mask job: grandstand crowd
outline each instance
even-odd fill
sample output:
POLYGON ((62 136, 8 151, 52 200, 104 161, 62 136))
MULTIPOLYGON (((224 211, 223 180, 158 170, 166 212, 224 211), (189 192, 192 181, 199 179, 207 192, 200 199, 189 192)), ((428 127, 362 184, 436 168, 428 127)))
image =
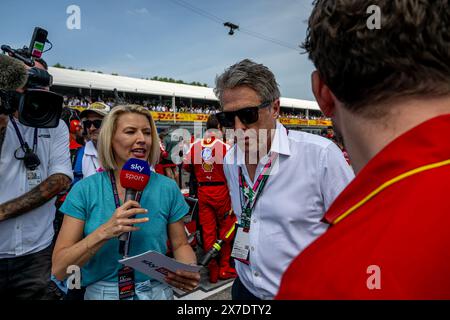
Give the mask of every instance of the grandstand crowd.
MULTIPOLYGON (((64 95, 64 105, 71 107, 81 107, 85 108, 94 102, 102 102, 111 107, 117 103, 115 98, 105 98, 103 99, 99 97, 95 98, 88 96, 70 96, 64 95)), ((216 105, 206 105, 188 106, 183 103, 175 106, 175 112, 181 113, 202 114, 214 114, 220 111, 216 105)), ((121 103, 142 105, 149 110, 155 112, 174 112, 174 109, 170 103, 165 105, 142 99, 143 100, 129 99, 121 99, 121 103)), ((291 119, 316 120, 331 120, 322 114, 321 116, 313 115, 306 116, 306 114, 300 111, 296 112, 288 112, 282 111, 279 117, 291 119)))

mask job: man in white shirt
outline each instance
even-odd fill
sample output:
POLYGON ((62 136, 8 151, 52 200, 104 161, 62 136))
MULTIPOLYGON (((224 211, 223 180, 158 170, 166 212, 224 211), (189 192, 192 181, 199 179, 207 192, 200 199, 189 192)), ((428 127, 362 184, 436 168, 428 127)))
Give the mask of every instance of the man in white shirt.
POLYGON ((100 129, 103 118, 110 112, 110 106, 102 102, 95 102, 80 114, 82 121, 83 127, 87 135, 88 141, 83 149, 79 151, 78 157, 82 156, 81 165, 81 177, 80 176, 79 169, 76 164, 75 170, 76 180, 77 182, 80 178, 85 178, 100 171, 101 169, 98 159, 97 142, 100 129))
MULTIPOLYGON (((66 124, 61 120, 56 128, 48 129, 37 129, 23 125, 18 120, 17 111, 11 119, 4 115, 0 115, 0 300, 9 299, 50 299, 48 289, 50 282, 51 258, 51 243, 54 235, 53 222, 55 214, 55 196, 68 188, 72 178, 72 174, 69 151, 69 133, 66 124), (40 160, 40 164, 36 167, 26 166, 21 158, 23 154, 19 137, 31 147, 40 160)), ((44 60, 36 60, 35 67, 42 69, 47 69, 44 60)))
POLYGON ((239 220, 232 255, 235 259, 238 276, 233 285, 232 296, 233 300, 272 299, 278 290, 282 274, 295 256, 326 230, 327 225, 321 222, 324 214, 333 201, 351 180, 355 176, 337 146, 328 139, 298 131, 288 130, 277 120, 280 110, 280 95, 274 75, 267 67, 246 59, 232 66, 216 79, 215 93, 219 98, 223 111, 216 115, 224 127, 235 128, 236 144, 227 154, 224 161, 224 170, 227 180, 234 210, 239 220))

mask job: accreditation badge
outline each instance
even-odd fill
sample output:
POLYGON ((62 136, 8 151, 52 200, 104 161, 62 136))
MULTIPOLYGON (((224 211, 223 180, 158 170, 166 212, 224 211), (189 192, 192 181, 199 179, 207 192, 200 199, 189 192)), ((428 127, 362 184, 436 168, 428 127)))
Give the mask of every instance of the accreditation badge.
POLYGON ((249 252, 250 242, 249 233, 249 229, 245 229, 241 226, 238 226, 236 232, 235 238, 231 254, 231 258, 232 257, 246 264, 250 264, 249 259, 249 252))
POLYGON ((131 267, 125 266, 123 266, 118 272, 118 279, 119 299, 121 300, 133 298, 135 294, 135 284, 134 271, 131 267))
POLYGON ((29 191, 38 186, 42 181, 42 177, 41 173, 39 169, 31 170, 27 169, 27 179, 28 191, 29 191))

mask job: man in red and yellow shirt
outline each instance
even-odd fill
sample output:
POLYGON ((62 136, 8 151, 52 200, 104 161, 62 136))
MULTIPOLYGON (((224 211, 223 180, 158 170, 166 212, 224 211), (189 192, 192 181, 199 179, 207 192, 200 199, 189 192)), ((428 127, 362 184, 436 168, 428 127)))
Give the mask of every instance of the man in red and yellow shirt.
MULTIPOLYGON (((185 158, 184 169, 188 171, 193 171, 198 184, 199 216, 200 224, 202 229, 203 249, 207 252, 211 249, 214 243, 219 239, 226 240, 226 236, 237 220, 231 209, 231 202, 225 176, 223 170, 223 158, 230 147, 220 139, 221 133, 219 129, 219 123, 215 115, 210 115, 207 122, 206 127, 207 131, 204 138, 194 143, 185 158)), ((229 236, 227 241, 223 244, 219 256, 219 265, 214 258, 208 266, 209 270, 210 282, 215 283, 219 279, 235 278, 236 274, 235 269, 230 266, 231 242, 232 236, 229 236)))
POLYGON ((450 299, 450 234, 448 227, 450 220, 450 203, 447 198, 450 187, 450 140, 447 135, 450 124, 450 56, 448 34, 441 26, 441 21, 450 21, 450 12, 444 2, 403 0, 398 1, 378 0, 370 2, 383 18, 381 29, 377 27, 376 16, 367 21, 367 5, 349 0, 339 1, 324 0, 316 2, 309 23, 308 37, 304 45, 317 69, 312 76, 313 92, 324 114, 333 119, 333 125, 342 135, 357 176, 337 198, 323 218, 331 227, 293 261, 284 275, 277 298, 282 299, 450 299), (430 18, 429 11, 436 15, 430 18))

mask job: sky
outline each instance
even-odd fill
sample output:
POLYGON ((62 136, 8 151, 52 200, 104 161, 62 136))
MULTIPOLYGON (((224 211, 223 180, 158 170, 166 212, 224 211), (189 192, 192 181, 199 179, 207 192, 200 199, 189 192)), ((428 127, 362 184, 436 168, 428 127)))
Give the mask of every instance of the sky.
POLYGON ((214 79, 228 67, 241 60, 247 58, 267 66, 275 75, 283 97, 314 100, 311 90, 310 77, 314 67, 298 46, 305 40, 307 20, 312 8, 311 0, 139 0, 124 1, 108 0, 89 1, 79 0, 32 1, 0 0, 0 45, 7 44, 14 48, 28 47, 35 25, 49 31, 48 38, 53 44, 53 49, 43 55, 50 66, 57 63, 79 69, 93 70, 140 78, 169 77, 187 82, 198 81, 214 88, 214 79), (66 13, 71 4, 80 8, 80 29, 68 29, 67 20, 72 21, 72 12, 66 13), (228 35, 229 28, 222 26, 227 20, 235 24, 243 31, 236 31, 233 36, 228 35))

